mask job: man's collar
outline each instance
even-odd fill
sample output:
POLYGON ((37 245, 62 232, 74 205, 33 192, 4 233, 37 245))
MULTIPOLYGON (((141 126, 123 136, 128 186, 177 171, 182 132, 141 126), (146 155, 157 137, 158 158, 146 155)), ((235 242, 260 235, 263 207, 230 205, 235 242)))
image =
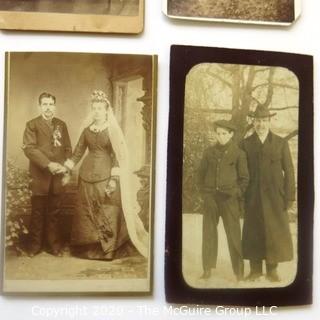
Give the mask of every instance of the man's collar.
POLYGON ((45 121, 52 122, 52 121, 54 117, 48 118, 46 118, 44 114, 41 114, 41 116, 45 121))
POLYGON ((231 145, 233 140, 232 141, 232 137, 227 143, 223 145, 218 142, 217 143, 216 145, 218 149, 222 149, 224 150, 228 149, 230 145, 231 145))
POLYGON ((270 130, 268 130, 266 134, 262 135, 259 135, 256 133, 260 141, 263 143, 265 142, 270 132, 270 130))

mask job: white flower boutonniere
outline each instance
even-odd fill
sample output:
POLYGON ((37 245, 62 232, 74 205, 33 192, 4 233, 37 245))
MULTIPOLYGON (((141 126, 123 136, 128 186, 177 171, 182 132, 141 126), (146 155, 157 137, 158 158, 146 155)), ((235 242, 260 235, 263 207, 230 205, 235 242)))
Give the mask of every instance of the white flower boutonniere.
POLYGON ((53 132, 53 143, 55 147, 60 147, 62 145, 60 139, 61 141, 62 136, 61 129, 59 125, 57 125, 53 132))

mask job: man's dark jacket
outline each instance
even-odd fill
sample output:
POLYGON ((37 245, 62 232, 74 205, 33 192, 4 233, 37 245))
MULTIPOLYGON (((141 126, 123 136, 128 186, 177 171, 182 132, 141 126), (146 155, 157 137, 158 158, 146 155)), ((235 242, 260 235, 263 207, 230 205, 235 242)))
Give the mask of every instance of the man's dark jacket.
POLYGON ((72 150, 68 131, 65 123, 61 120, 57 118, 53 118, 51 124, 45 120, 42 116, 40 116, 27 122, 23 138, 23 151, 30 161, 29 169, 32 180, 31 185, 32 195, 47 195, 51 185, 51 192, 57 194, 63 192, 63 187, 61 181, 62 175, 52 175, 47 167, 50 162, 57 162, 61 164, 72 155, 72 150), (61 136, 58 140, 60 145, 54 143, 53 132, 60 132, 61 136))
POLYGON ((293 248, 287 211, 286 209, 288 204, 295 199, 295 183, 294 170, 288 143, 286 140, 270 132, 269 133, 263 145, 256 133, 245 139, 241 145, 247 156, 250 179, 245 198, 245 209, 243 233, 243 256, 248 259, 255 260, 265 259, 269 263, 274 263, 291 260, 293 256, 293 248))
POLYGON ((212 196, 216 192, 231 196, 241 196, 246 190, 249 180, 249 176, 247 166, 246 154, 231 140, 227 145, 223 147, 223 151, 219 150, 218 146, 212 146, 205 150, 203 157, 201 161, 198 173, 198 183, 201 193, 212 193, 212 196))

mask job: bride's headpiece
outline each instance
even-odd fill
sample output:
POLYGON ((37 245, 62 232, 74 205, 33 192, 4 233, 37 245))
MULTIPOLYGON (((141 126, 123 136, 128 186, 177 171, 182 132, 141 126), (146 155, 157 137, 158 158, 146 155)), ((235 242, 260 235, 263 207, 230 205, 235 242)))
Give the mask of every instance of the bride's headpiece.
POLYGON ((94 102, 106 102, 107 105, 110 106, 110 102, 107 96, 104 91, 98 90, 94 90, 92 94, 91 95, 91 101, 94 102))

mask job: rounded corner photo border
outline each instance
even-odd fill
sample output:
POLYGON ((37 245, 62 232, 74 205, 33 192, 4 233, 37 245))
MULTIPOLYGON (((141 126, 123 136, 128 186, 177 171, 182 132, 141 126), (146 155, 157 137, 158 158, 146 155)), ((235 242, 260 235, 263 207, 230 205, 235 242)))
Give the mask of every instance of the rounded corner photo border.
POLYGON ((313 57, 299 54, 246 50, 172 45, 171 50, 170 75, 170 106, 168 145, 165 280, 166 300, 171 303, 221 305, 258 306, 274 306, 306 305, 312 303, 314 174, 313 159, 313 57), (259 143, 263 129, 263 117, 267 118, 269 134, 259 143), (229 141, 224 147, 218 133, 232 136, 232 153, 229 141), (242 190, 238 202, 238 192, 235 200, 233 189, 242 190), (233 178, 239 185, 229 187, 233 178), (259 171, 258 163, 266 167, 259 171), (241 109, 237 115, 235 107, 241 109), (230 158, 225 156, 226 148, 230 158), (259 220, 256 213, 261 211, 259 220), (255 192, 257 186, 261 192, 255 192))

